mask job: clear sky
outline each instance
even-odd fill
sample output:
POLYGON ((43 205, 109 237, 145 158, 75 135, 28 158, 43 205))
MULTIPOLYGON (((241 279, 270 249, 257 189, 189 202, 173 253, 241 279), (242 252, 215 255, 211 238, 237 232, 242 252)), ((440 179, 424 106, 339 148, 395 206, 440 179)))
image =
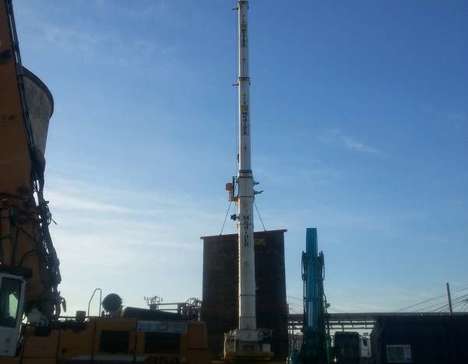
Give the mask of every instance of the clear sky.
MULTIPOLYGON (((250 8, 253 152, 253 171, 265 192, 256 200, 267 229, 286 228, 287 289, 293 309, 298 311, 302 287, 300 276, 300 254, 305 245, 305 227, 317 227, 326 262, 325 289, 333 311, 393 310, 444 292, 448 280, 456 290, 468 286, 468 1, 454 0, 279 1, 253 0, 250 8)), ((220 0, 114 0, 15 0, 15 6, 23 63, 47 83, 55 98, 55 112, 50 128, 47 150, 47 194, 57 225, 51 228, 64 275, 61 290, 72 310, 85 308, 94 287, 119 293, 128 305, 144 305, 143 296, 158 295, 169 301, 202 296, 202 246, 199 236, 218 234, 228 205, 224 185, 235 172, 236 60, 234 1, 220 0)), ((232 222, 228 222, 225 232, 235 231, 232 222)))

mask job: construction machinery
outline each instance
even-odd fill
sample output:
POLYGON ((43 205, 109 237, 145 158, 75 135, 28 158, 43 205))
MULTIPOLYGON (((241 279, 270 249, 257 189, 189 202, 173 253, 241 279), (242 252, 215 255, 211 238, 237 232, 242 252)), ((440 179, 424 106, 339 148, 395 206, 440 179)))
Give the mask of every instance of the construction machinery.
POLYGON ((323 252, 318 253, 317 228, 306 228, 306 251, 302 253, 302 269, 304 312, 302 335, 302 343, 299 348, 291 353, 289 362, 292 364, 328 364, 330 361, 329 349, 330 345, 326 325, 326 311, 327 305, 325 297, 323 284, 324 278, 324 257, 323 252))
POLYGON ((253 176, 251 164, 251 138, 249 57, 248 18, 248 0, 238 0, 236 9, 238 14, 238 79, 237 83, 238 91, 238 175, 233 178, 233 182, 226 185, 230 201, 235 201, 237 205, 237 213, 232 218, 237 221, 239 252, 239 270, 238 325, 238 329, 226 333, 224 346, 225 360, 230 361, 246 360, 250 361, 271 359, 273 355, 267 330, 257 329, 256 314, 255 252, 254 247, 254 221, 253 211, 255 194, 261 192, 253 190, 256 183, 253 176))
POLYGON ((51 216, 44 194, 45 151, 49 121, 53 111, 53 99, 51 93, 42 82, 22 65, 11 0, 0 0, 0 363, 89 363, 108 362, 182 363, 203 364, 208 362, 205 327, 203 323, 178 314, 170 315, 143 309, 121 309, 121 300, 114 295, 104 301, 107 314, 87 318, 85 312, 78 312, 74 318, 61 318, 61 310, 66 305, 57 287, 61 281, 58 259, 49 231, 51 216))

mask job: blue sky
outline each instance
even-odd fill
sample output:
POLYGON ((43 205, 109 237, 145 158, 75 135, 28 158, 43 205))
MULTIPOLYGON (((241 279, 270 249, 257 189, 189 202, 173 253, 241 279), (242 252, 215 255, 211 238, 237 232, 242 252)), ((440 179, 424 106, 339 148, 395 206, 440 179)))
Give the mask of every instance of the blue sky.
MULTIPOLYGON (((318 226, 320 247, 325 253, 327 272, 325 286, 332 311, 393 310, 443 292, 446 280, 456 289, 468 286, 468 168, 468 3, 464 1, 274 1, 251 1, 251 45, 253 169, 265 192, 256 200, 267 228, 288 228, 286 236, 287 288, 293 310, 300 310, 298 299, 301 295, 300 254, 305 245, 305 227, 318 226)), ((193 1, 171 0, 136 1, 86 0, 59 1, 15 0, 16 18, 24 63, 48 84, 55 98, 55 112, 50 128, 47 152, 47 193, 57 225, 52 230, 62 265, 62 289, 71 310, 84 308, 94 287, 122 294, 126 305, 144 305, 143 296, 158 295, 169 301, 201 296, 202 254, 200 236, 219 233, 227 204, 224 185, 235 172, 236 88, 235 19, 234 1, 208 0, 193 1)), ((235 229, 228 223, 227 233, 235 229)))

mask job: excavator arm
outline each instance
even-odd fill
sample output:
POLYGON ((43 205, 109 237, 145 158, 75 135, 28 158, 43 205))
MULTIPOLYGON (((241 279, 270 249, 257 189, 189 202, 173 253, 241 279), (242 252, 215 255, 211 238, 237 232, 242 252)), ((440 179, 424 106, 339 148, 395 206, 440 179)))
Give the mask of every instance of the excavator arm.
POLYGON ((48 321, 59 316, 62 299, 57 289, 60 282, 59 262, 49 232, 51 217, 48 207, 43 195, 45 161, 44 156, 49 120, 53 111, 53 99, 47 87, 35 76, 22 65, 18 44, 11 0, 0 0, 0 348, 2 337, 1 331, 5 328, 19 328, 24 312, 30 320, 48 321))

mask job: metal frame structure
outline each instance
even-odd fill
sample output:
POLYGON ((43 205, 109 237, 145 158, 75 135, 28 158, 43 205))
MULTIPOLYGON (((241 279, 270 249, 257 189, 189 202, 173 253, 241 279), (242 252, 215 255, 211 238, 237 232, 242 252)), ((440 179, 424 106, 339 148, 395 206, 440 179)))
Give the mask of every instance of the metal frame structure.
MULTIPOLYGON (((344 331, 350 329, 359 330, 363 329, 368 330, 372 329, 377 319, 381 317, 392 317, 397 316, 401 317, 418 316, 430 317, 445 316, 450 314, 446 312, 382 312, 368 313, 328 313, 326 316, 326 320, 330 330, 340 330, 344 331)), ((290 314, 288 318, 288 324, 289 332, 298 333, 302 327, 303 323, 303 314, 290 314)), ((453 316, 468 316, 468 313, 462 312, 453 312, 453 316)))

